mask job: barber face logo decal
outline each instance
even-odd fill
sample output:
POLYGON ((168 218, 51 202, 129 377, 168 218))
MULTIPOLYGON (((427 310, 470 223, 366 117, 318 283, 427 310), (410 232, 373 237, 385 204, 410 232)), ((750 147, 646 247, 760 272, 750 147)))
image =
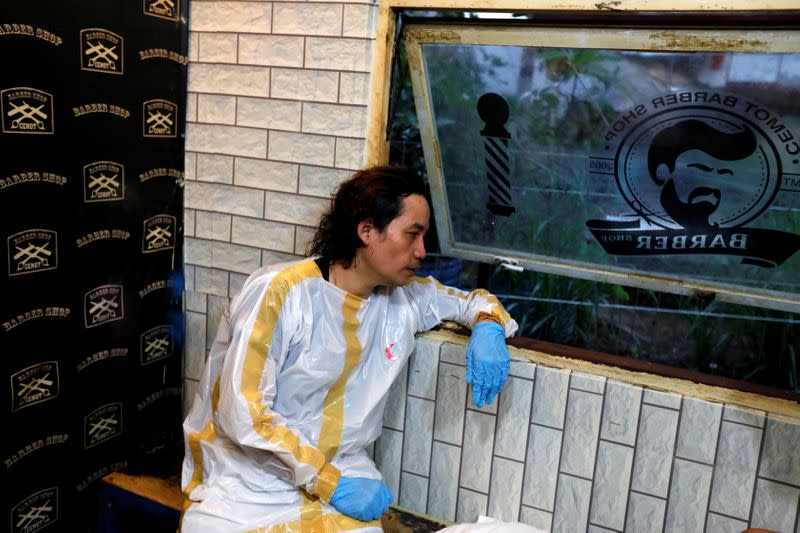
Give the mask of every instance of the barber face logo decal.
POLYGON ((36 134, 54 134, 53 105, 53 97, 49 93, 30 87, 14 87, 0 91, 0 108, 2 112, 2 132, 7 133, 36 134))
POLYGON ((605 155, 590 158, 590 174, 614 175, 620 195, 634 213, 586 222, 588 227, 607 253, 614 255, 708 254, 741 256, 743 264, 771 267, 780 265, 800 248, 800 235, 776 230, 743 227, 759 218, 775 200, 787 176, 786 167, 800 169, 800 143, 780 117, 755 103, 735 96, 702 91, 667 94, 638 105, 615 121, 605 134, 605 155))
POLYGON ((80 31, 81 41, 81 69, 98 72, 113 74, 124 74, 124 39, 119 35, 103 28, 87 28, 80 31))
POLYGON ((85 450, 102 443, 118 435, 122 432, 122 403, 109 403, 97 409, 85 417, 84 425, 85 450))
POLYGON ((51 487, 35 493, 29 496, 14 507, 11 512, 12 527, 11 531, 15 533, 33 533, 57 521, 58 519, 58 487, 51 487))
POLYGON ((90 328, 114 321, 120 320, 124 318, 123 294, 123 287, 120 285, 102 285, 86 293, 84 300, 84 309, 85 327, 90 328))
POLYGON ((57 361, 47 361, 26 368, 17 372, 11 376, 12 404, 12 412, 56 398, 59 394, 59 370, 57 361))
POLYGON ((8 270, 9 276, 28 274, 58 268, 57 233, 46 229, 30 229, 8 236, 8 270))
POLYGON ((97 202, 121 200, 124 199, 124 166, 118 163, 111 161, 98 161, 85 166, 83 170, 84 178, 84 202, 97 202))

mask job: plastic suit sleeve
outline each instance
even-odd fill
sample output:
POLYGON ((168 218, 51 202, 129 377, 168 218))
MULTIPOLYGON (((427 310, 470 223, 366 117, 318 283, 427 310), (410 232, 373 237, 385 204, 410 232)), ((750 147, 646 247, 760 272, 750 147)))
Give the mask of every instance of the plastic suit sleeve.
POLYGON ((268 275, 263 283, 249 283, 232 303, 230 323, 231 339, 221 373, 220 397, 215 420, 229 438, 241 446, 262 450, 273 454, 285 464, 291 476, 287 481, 316 495, 325 502, 329 502, 340 476, 339 470, 328 462, 324 454, 300 433, 290 428, 282 415, 272 409, 276 391, 276 377, 287 355, 293 334, 302 328, 302 313, 296 302, 287 298, 293 285, 299 281, 268 275))
POLYGON ((414 277, 406 287, 412 304, 417 308, 419 320, 418 331, 425 331, 445 320, 452 320, 471 328, 478 322, 491 321, 500 325, 503 329, 506 337, 514 335, 519 327, 506 311, 494 295, 483 289, 479 289, 469 292, 443 285, 431 277, 424 278, 414 277))

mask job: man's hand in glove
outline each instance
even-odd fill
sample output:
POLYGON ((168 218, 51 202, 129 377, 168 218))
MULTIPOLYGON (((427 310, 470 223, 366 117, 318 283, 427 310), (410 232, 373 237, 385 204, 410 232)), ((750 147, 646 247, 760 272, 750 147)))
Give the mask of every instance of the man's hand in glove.
POLYGON ((466 352, 466 382, 472 385, 472 401, 478 407, 491 403, 505 384, 508 374, 510 358, 505 341, 505 332, 502 326, 493 322, 488 321, 475 324, 466 352))
POLYGON ((342 476, 339 481, 330 500, 331 505, 343 514, 362 521, 370 521, 379 519, 388 509, 393 497, 388 487, 381 480, 365 478, 349 477, 342 476))

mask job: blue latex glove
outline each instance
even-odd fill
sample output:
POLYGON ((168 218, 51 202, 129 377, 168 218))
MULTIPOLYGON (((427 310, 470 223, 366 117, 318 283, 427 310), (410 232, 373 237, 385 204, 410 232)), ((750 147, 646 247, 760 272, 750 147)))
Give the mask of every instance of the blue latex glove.
POLYGON ((339 481, 329 503, 343 514, 362 521, 378 520, 387 510, 393 500, 393 496, 389 488, 381 480, 365 478, 349 477, 342 476, 339 481))
POLYGON ((466 382, 472 385, 472 398, 473 404, 479 407, 492 402, 504 385, 508 376, 510 358, 505 341, 505 332, 502 326, 493 322, 479 322, 474 327, 466 352, 466 382))

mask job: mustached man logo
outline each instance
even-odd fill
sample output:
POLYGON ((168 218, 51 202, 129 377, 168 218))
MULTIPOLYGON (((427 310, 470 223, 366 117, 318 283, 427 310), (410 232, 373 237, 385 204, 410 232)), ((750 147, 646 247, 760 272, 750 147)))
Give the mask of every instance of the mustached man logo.
POLYGON ((98 28, 88 28, 80 31, 81 41, 81 69, 98 72, 120 75, 124 73, 124 41, 123 37, 106 29, 98 28))
POLYGON ((166 100, 158 99, 143 102, 143 137, 176 137, 177 105, 166 100))
POLYGON ((57 487, 51 487, 32 494, 23 500, 14 507, 11 512, 11 531, 14 533, 34 533, 54 523, 58 520, 59 502, 57 487))
POLYGON ((86 450, 121 434, 122 430, 122 403, 109 403, 97 409, 84 418, 84 444, 86 450))
POLYGON ((57 233, 46 229, 30 229, 8 236, 8 271, 10 276, 29 274, 58 268, 57 233))
POLYGON ((121 285, 102 285, 86 293, 84 299, 84 308, 85 328, 91 328, 110 322, 124 319, 123 288, 121 285))
POLYGON ((173 354, 173 340, 170 325, 160 325, 147 331, 140 336, 140 346, 141 364, 144 365, 167 358, 173 354))
POLYGON ((145 15, 176 21, 178 21, 179 15, 179 3, 175 0, 143 0, 143 11, 145 15))
POLYGON ((118 163, 111 161, 98 161, 84 166, 83 170, 84 182, 84 202, 99 202, 120 200, 124 199, 124 166, 118 163))
POLYGON ((587 222, 588 228, 607 253, 614 255, 712 254, 740 256, 742 264, 772 267, 780 265, 800 248, 800 235, 777 230, 744 227, 763 214, 777 199, 785 176, 799 176, 786 171, 800 172, 800 143, 782 118, 761 106, 741 97, 702 91, 665 94, 638 105, 615 121, 604 135, 606 156, 590 157, 590 174, 614 176, 619 192, 632 211, 587 222))
POLYGON ((56 398, 59 394, 59 370, 57 361, 47 361, 22 369, 11 376, 12 404, 12 412, 56 398))
POLYGON ((143 221, 143 230, 142 253, 151 253, 174 248, 176 228, 176 218, 170 215, 160 214, 143 221))
POLYGON ((54 127, 53 98, 51 94, 31 87, 15 87, 0 91, 0 107, 2 111, 2 129, 4 133, 39 134, 54 134, 54 127))

